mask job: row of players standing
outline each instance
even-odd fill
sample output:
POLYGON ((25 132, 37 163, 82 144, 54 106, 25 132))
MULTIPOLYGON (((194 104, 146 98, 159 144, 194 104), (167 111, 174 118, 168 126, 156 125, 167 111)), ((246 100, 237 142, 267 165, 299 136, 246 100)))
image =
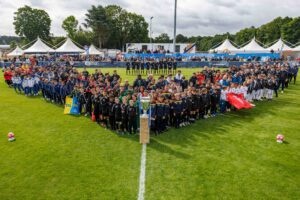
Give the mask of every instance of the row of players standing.
POLYGON ((126 73, 127 75, 148 74, 175 74, 177 69, 177 61, 172 59, 165 59, 157 61, 158 60, 144 60, 132 59, 131 61, 127 61, 126 64, 126 73))

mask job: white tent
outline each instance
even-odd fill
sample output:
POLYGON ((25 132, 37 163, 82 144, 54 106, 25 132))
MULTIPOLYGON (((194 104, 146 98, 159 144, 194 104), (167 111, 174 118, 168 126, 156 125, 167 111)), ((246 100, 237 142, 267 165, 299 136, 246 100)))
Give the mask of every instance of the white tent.
MULTIPOLYGON (((99 55, 104 56, 104 53, 100 51, 93 45, 91 45, 88 50, 88 54, 91 55, 99 55)), ((84 53, 83 54, 83 55, 87 55, 87 52, 86 52, 84 53)))
POLYGON ((264 48, 257 43, 255 39, 255 37, 251 40, 252 41, 243 47, 239 49, 242 52, 260 53, 270 52, 269 51, 269 50, 264 48))
POLYGON ((24 52, 18 45, 13 51, 7 54, 8 57, 16 56, 20 56, 23 55, 24 52))
POLYGON ((292 47, 292 51, 300 52, 300 45, 297 46, 293 48, 292 47))
POLYGON ((270 52, 272 50, 276 52, 285 51, 289 51, 293 50, 293 49, 284 43, 281 38, 276 42, 276 43, 269 47, 267 48, 270 52))
POLYGON ((238 49, 232 45, 232 44, 229 39, 226 39, 222 44, 214 49, 212 49, 213 51, 220 52, 229 52, 227 51, 231 52, 235 52, 239 50, 238 49))
POLYGON ((74 44, 70 38, 66 38, 68 39, 65 42, 65 43, 55 50, 55 52, 60 53, 82 53, 85 51, 81 49, 74 44))
POLYGON ((24 51, 25 55, 27 52, 27 54, 32 53, 47 53, 55 51, 44 43, 43 44, 42 40, 38 37, 35 43, 27 49, 25 50, 24 51))

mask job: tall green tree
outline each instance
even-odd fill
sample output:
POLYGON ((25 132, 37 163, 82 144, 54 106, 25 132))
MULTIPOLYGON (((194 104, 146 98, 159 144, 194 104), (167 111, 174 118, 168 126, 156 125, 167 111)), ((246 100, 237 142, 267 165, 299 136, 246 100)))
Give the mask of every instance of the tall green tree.
POLYGON ((85 16, 86 16, 85 22, 84 25, 86 28, 90 28, 93 30, 94 34, 94 35, 97 39, 99 47, 102 48, 103 44, 105 44, 109 37, 110 31, 110 26, 109 21, 106 14, 105 9, 104 10, 103 6, 99 5, 97 7, 93 5, 91 9, 89 9, 85 16))
POLYGON ((277 40, 281 37, 281 27, 285 24, 289 23, 292 19, 293 18, 286 17, 284 18, 278 17, 276 18, 270 22, 265 24, 258 28, 257 27, 256 35, 257 39, 261 42, 267 45, 268 44, 273 42, 277 40))
POLYGON ((181 34, 178 34, 176 37, 176 42, 179 43, 184 43, 188 42, 188 37, 185 36, 181 34))
POLYGON ((82 46, 86 45, 90 45, 94 43, 97 43, 97 38, 95 38, 94 33, 95 32, 84 30, 79 27, 79 29, 74 35, 74 41, 76 41, 78 43, 82 46))
POLYGON ((293 44, 299 43, 300 41, 300 17, 296 17, 289 22, 285 24, 281 27, 282 35, 283 39, 284 39, 293 44))
POLYGON ((51 20, 47 12, 43 10, 39 9, 34 9, 28 6, 26 6, 19 8, 14 14, 14 21, 13 23, 15 27, 15 33, 20 36, 25 38, 30 41, 35 40, 38 36, 44 40, 48 40, 50 34, 51 20))
POLYGON ((72 16, 69 16, 64 20, 62 24, 62 28, 67 32, 68 37, 72 38, 73 39, 75 32, 76 34, 78 23, 78 21, 75 17, 71 15, 72 16))
POLYGON ((154 41, 157 43, 168 43, 172 41, 170 38, 170 37, 167 33, 163 33, 159 35, 160 36, 155 37, 154 41))
POLYGON ((126 43, 137 42, 147 42, 148 40, 148 25, 143 16, 128 12, 124 9, 119 6, 115 5, 110 5, 106 7, 105 7, 107 18, 108 16, 110 27, 110 32, 109 45, 111 45, 117 48, 124 48, 124 47, 126 43))
POLYGON ((256 36, 256 28, 253 26, 249 27, 251 28, 247 28, 243 29, 236 33, 235 38, 235 43, 239 45, 243 45, 244 44, 250 40, 254 37, 256 36))
POLYGON ((129 31, 130 32, 129 37, 129 42, 145 42, 149 41, 148 34, 148 24, 145 20, 145 18, 141 15, 140 15, 133 13, 128 13, 128 17, 129 31))

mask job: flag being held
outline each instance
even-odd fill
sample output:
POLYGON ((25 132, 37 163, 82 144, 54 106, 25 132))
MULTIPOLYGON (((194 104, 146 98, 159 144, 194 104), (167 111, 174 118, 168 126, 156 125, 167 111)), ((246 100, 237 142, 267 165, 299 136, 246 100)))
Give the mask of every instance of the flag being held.
POLYGON ((72 97, 74 98, 68 97, 66 97, 66 101, 65 105, 64 114, 78 115, 80 114, 79 109, 79 102, 77 97, 72 97))
POLYGON ((251 109, 254 105, 249 102, 245 99, 244 98, 243 94, 239 94, 229 93, 227 95, 227 101, 233 106, 237 109, 239 110, 242 109, 251 109))

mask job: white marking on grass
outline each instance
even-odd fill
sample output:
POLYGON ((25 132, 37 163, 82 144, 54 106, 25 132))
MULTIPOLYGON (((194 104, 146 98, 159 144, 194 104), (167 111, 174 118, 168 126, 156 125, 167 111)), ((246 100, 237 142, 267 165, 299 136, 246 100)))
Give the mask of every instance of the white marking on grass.
POLYGON ((140 173, 139 182, 139 187, 138 200, 144 200, 145 189, 146 173, 146 150, 147 144, 143 144, 142 146, 141 163, 140 173))

